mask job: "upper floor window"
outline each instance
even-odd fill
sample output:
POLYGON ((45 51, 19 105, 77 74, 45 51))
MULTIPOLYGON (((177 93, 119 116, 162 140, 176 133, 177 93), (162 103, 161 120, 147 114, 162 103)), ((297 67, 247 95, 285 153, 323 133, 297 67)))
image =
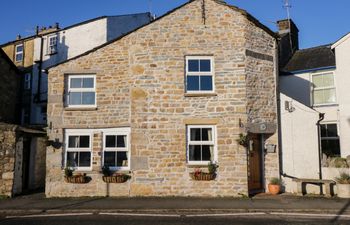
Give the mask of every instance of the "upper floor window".
POLYGON ((30 73, 26 73, 24 76, 24 89, 27 90, 31 89, 31 75, 30 73))
POLYGON ((321 134, 322 152, 328 156, 334 157, 336 156, 340 156, 340 143, 338 133, 337 124, 321 124, 321 134))
POLYGON ((23 44, 19 44, 15 46, 15 61, 18 62, 22 62, 23 60, 24 48, 23 44))
POLYGON ((57 52, 57 35, 53 35, 55 36, 49 36, 48 39, 48 46, 47 50, 48 52, 46 53, 50 54, 53 54, 57 52))
POLYGON ((68 100, 67 98, 68 107, 95 107, 96 105, 96 82, 95 75, 71 75, 69 76, 68 77, 68 100))
POLYGON ((92 146, 92 136, 91 132, 86 131, 82 131, 80 132, 77 130, 67 130, 66 133, 66 167, 69 167, 74 168, 78 170, 90 170, 92 165, 91 154, 92 156, 92 150, 91 152, 92 146))
POLYGON ((191 125, 187 127, 187 158, 189 164, 195 164, 206 165, 210 162, 214 162, 217 161, 217 157, 216 148, 217 150, 216 141, 216 126, 200 125, 191 125))
POLYGON ((130 129, 126 128, 122 128, 115 131, 109 131, 105 133, 104 132, 103 165, 106 166, 111 167, 109 168, 113 170, 122 169, 129 169, 130 153, 129 139, 130 129))
POLYGON ((312 75, 312 79, 313 89, 312 91, 313 103, 314 106, 321 105, 336 103, 336 91, 334 81, 334 75, 331 71, 326 73, 316 74, 312 75))
POLYGON ((189 93, 202 93, 200 92, 209 93, 214 92, 214 74, 213 57, 203 56, 186 56, 186 92, 189 93))

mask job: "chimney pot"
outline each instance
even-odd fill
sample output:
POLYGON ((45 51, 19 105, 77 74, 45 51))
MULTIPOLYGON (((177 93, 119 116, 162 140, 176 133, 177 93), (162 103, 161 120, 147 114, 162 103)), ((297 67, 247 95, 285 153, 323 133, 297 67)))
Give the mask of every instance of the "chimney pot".
POLYGON ((16 40, 20 40, 21 39, 21 35, 19 33, 16 37, 16 40))

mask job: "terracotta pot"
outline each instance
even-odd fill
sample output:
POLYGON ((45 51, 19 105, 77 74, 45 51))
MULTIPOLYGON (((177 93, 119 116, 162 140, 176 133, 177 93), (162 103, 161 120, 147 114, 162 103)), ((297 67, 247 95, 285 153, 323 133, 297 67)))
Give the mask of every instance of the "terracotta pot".
POLYGON ((337 188, 337 196, 340 198, 350 198, 350 184, 340 184, 338 183, 336 184, 337 188))
POLYGON ((104 176, 102 177, 104 182, 109 183, 122 183, 126 182, 129 178, 126 176, 104 176))
POLYGON ((276 195, 280 193, 280 189, 281 189, 280 185, 278 185, 268 184, 269 193, 273 195, 276 195))
POLYGON ((214 173, 206 173, 200 172, 202 173, 198 173, 192 172, 194 173, 190 173, 190 175, 193 180, 204 181, 214 180, 216 176, 216 174, 214 173))

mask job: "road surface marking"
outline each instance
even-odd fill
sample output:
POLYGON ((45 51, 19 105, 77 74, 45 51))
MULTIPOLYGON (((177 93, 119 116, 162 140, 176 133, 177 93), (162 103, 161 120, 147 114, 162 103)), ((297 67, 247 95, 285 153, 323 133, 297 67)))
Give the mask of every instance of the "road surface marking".
POLYGON ((350 218, 350 215, 346 215, 332 214, 321 214, 299 213, 286 213, 280 212, 282 213, 278 212, 272 212, 268 214, 272 215, 276 215, 293 216, 298 216, 315 217, 337 217, 346 218, 350 218))
POLYGON ((214 214, 200 214, 186 215, 186 217, 212 217, 229 216, 246 216, 253 215, 251 216, 256 215, 266 215, 266 213, 262 212, 257 212, 255 213, 230 213, 214 214))
POLYGON ((74 216, 78 216, 89 215, 93 215, 93 213, 65 213, 63 214, 43 214, 31 215, 15 216, 8 216, 4 217, 9 219, 12 218, 26 218, 43 217, 57 217, 74 216))
POLYGON ((103 215, 120 216, 136 216, 153 217, 181 217, 181 215, 175 214, 156 214, 140 213, 98 213, 99 215, 103 215))

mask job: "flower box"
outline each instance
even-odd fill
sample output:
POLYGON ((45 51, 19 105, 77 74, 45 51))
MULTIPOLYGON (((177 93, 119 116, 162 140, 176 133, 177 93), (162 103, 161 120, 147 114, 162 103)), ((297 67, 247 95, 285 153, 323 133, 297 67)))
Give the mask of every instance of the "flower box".
POLYGON ((131 177, 127 175, 116 175, 114 176, 104 176, 102 177, 104 182, 109 183, 124 183, 131 177))
POLYGON ((190 175, 193 180, 202 181, 207 181, 214 180, 216 176, 216 174, 214 173, 196 172, 192 172, 194 173, 190 173, 190 175))
POLYGON ((66 175, 65 180, 68 183, 82 184, 86 183, 90 182, 89 181, 88 177, 87 177, 83 175, 76 175, 68 177, 66 175))

